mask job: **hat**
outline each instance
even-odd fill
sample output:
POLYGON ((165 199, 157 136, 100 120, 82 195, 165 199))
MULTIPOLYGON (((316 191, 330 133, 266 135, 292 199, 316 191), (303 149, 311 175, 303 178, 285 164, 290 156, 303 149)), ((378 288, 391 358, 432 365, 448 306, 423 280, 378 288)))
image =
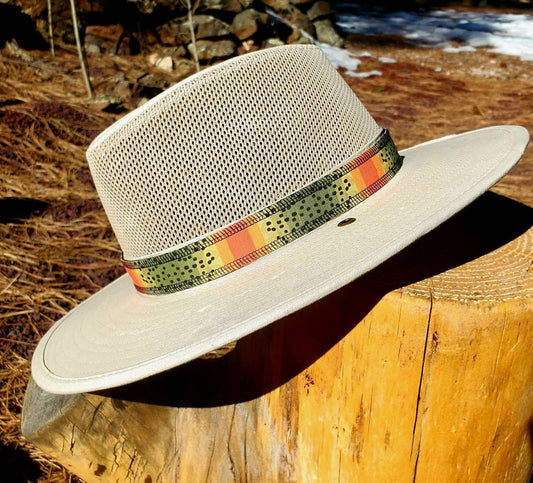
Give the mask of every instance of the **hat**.
POLYGON ((319 299, 369 271, 456 213, 498 181, 518 161, 530 138, 524 127, 498 126, 438 139, 398 152, 388 131, 379 126, 319 49, 308 45, 291 45, 264 50, 233 58, 187 78, 116 122, 94 140, 86 154, 99 196, 121 247, 126 273, 65 315, 42 338, 32 360, 32 374, 38 385, 52 393, 72 393, 97 390, 129 383, 179 365, 247 335, 319 299))

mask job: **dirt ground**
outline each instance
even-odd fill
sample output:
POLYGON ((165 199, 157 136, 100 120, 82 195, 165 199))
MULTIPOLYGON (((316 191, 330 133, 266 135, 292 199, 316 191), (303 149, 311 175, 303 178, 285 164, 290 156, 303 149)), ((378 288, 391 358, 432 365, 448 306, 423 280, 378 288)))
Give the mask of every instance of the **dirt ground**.
MULTIPOLYGON (((11 481, 78 481, 74 477, 28 442, 20 434, 20 415, 25 389, 30 373, 30 360, 36 343, 52 323, 81 301, 121 274, 120 252, 96 194, 84 157, 85 148, 98 133, 136 105, 147 94, 146 75, 165 87, 181 79, 179 75, 156 70, 148 61, 148 55, 124 57, 89 54, 89 64, 96 94, 121 94, 125 102, 119 105, 87 103, 76 52, 71 46, 59 45, 55 59, 46 52, 24 52, 6 48, 0 52, 0 293, 0 465, 11 481)), ((533 63, 484 51, 469 53, 447 54, 439 50, 415 48, 395 38, 371 39, 351 36, 348 44, 355 53, 367 51, 374 57, 364 57, 360 70, 380 69, 383 75, 361 79, 345 78, 380 124, 388 128, 400 149, 440 136, 496 124, 520 124, 533 133, 533 63), (377 56, 393 57, 396 63, 379 63, 377 56)), ((492 190, 533 207, 533 148, 529 145, 521 163, 492 190)))

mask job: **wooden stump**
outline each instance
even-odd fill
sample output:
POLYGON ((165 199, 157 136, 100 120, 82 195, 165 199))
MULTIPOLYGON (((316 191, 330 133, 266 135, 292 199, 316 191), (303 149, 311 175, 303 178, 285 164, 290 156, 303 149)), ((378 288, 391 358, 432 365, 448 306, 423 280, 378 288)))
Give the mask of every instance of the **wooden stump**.
POLYGON ((369 274, 320 301, 239 341, 233 350, 219 358, 201 359, 138 383, 100 393, 63 396, 47 394, 31 382, 27 392, 23 416, 23 433, 27 438, 84 479, 91 481, 276 482, 402 482, 406 481, 463 482, 527 482, 533 466, 533 354, 530 337, 533 330, 532 209, 489 192, 463 212, 369 274))

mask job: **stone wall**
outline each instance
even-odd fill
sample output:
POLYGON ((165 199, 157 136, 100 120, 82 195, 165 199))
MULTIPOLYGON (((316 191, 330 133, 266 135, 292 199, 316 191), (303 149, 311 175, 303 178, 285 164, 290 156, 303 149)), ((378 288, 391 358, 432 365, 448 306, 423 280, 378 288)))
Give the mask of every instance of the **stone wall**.
MULTIPOLYGON (((81 38, 87 53, 91 76, 99 79, 95 95, 90 95, 90 101, 109 111, 120 112, 134 108, 202 67, 227 58, 260 49, 283 44, 319 42, 342 47, 344 40, 335 27, 335 21, 328 2, 324 0, 192 0, 191 11, 187 7, 188 0, 77 0, 81 38), (126 63, 145 65, 144 72, 139 76, 122 73, 119 80, 110 83, 98 68, 99 62, 106 63, 100 56, 141 56, 128 59, 126 63), (191 34, 190 16, 195 34, 191 34)), ((47 0, 11 0, 11 4, 4 8, 13 18, 3 18, 3 25, 24 25, 25 32, 4 28, 4 39, 0 34, 0 49, 5 44, 18 55, 28 56, 18 47, 47 49, 49 38, 47 0), (36 34, 40 43, 24 42, 25 36, 36 34), (15 17, 21 21, 16 24, 15 17)), ((65 44, 75 43, 69 0, 52 0, 53 35, 57 53, 65 44)))
MULTIPOLYGON (((328 2, 324 0, 218 0, 191 0, 191 6, 198 56, 203 63, 270 46, 288 43, 307 43, 316 41, 342 47, 344 40, 337 30, 328 2)), ((192 60, 192 43, 186 0, 78 0, 79 16, 86 48, 90 51, 121 53, 131 55, 143 52, 154 52, 162 58, 168 57, 192 60)), ((73 42, 72 27, 69 2, 65 0, 53 1, 54 36, 58 41, 73 42)), ((47 13, 47 0, 17 0, 23 11, 32 17, 44 38, 48 38, 47 13)))

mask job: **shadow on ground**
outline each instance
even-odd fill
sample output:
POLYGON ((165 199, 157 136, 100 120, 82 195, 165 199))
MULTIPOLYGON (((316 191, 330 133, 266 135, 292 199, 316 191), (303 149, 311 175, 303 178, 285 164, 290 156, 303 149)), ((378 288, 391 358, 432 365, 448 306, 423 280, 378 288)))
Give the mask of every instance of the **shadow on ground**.
POLYGON ((42 472, 38 463, 31 459, 30 454, 23 449, 0 444, 0 459, 1 477, 2 481, 12 483, 22 483, 35 482, 42 476, 42 472))

